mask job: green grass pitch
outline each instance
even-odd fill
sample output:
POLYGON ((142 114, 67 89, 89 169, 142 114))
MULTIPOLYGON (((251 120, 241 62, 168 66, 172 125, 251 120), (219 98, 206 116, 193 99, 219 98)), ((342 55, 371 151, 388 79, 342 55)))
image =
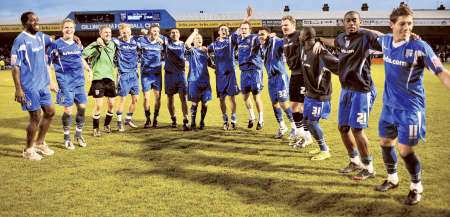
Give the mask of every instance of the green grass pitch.
MULTIPOLYGON (((372 72, 379 93, 370 120, 370 127, 366 132, 370 140, 370 150, 373 154, 377 177, 363 182, 352 181, 349 177, 338 174, 337 170, 347 164, 347 156, 337 130, 337 111, 340 86, 337 77, 333 77, 333 91, 331 119, 320 121, 332 152, 332 158, 321 162, 311 162, 308 152, 312 147, 300 150, 289 147, 286 140, 273 140, 277 126, 270 103, 267 87, 263 91, 265 127, 262 131, 246 130, 247 114, 241 95, 238 99, 238 131, 226 132, 221 130, 222 122, 218 99, 214 98, 210 103, 206 121, 207 127, 205 131, 189 132, 168 128, 170 122, 164 94, 159 118, 161 129, 142 130, 144 119, 141 96, 135 118, 141 128, 120 133, 115 133, 97 138, 92 137, 92 101, 89 102, 85 132, 89 146, 71 151, 63 149, 61 118, 62 108, 57 106, 57 112, 46 141, 57 152, 54 156, 46 158, 39 162, 31 162, 21 158, 21 152, 25 142, 25 130, 28 120, 28 114, 21 111, 19 105, 14 102, 14 88, 10 71, 1 71, 0 79, 0 216, 450 216, 450 142, 450 94, 436 77, 427 72, 425 76, 425 86, 427 94, 427 142, 419 145, 416 150, 423 164, 423 180, 425 191, 422 202, 418 206, 408 207, 401 204, 409 189, 409 177, 400 158, 399 163, 400 187, 392 192, 380 193, 373 190, 374 186, 381 183, 385 177, 377 133, 377 123, 380 112, 384 78, 383 65, 372 65, 372 72)), ((181 121, 181 110, 177 99, 177 116, 181 121)), ((211 70, 211 79, 213 90, 215 78, 211 70)))

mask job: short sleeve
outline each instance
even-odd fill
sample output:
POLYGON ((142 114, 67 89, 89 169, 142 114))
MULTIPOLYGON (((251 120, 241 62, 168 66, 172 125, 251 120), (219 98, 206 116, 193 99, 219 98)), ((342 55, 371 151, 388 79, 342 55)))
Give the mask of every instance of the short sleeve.
POLYGON ((256 34, 252 34, 253 46, 253 47, 257 47, 261 45, 259 38, 260 37, 256 34))
POLYGON ((118 38, 113 37, 112 40, 113 43, 118 46, 120 45, 120 42, 118 38))
POLYGON ((276 40, 275 43, 275 50, 277 54, 277 55, 282 56, 283 56, 283 47, 284 43, 282 39, 275 37, 274 40, 276 40))
POLYGON ((139 36, 141 37, 136 37, 135 42, 136 40, 136 44, 138 49, 142 49, 141 41, 143 36, 139 36))
POLYGON ((15 66, 19 66, 22 64, 26 50, 26 46, 24 42, 19 38, 16 38, 14 41, 11 51, 11 65, 15 66))
POLYGON ((237 32, 238 31, 234 31, 231 35, 231 41, 232 45, 236 45, 238 43, 238 39, 239 35, 237 32))
POLYGON ((212 43, 209 45, 208 45, 207 49, 208 53, 213 53, 214 51, 214 42, 212 43))
POLYGON ((184 55, 185 53, 186 57, 189 57, 193 54, 194 50, 193 52, 194 48, 192 47, 188 48, 185 48, 184 55))
POLYGON ((58 52, 56 43, 54 42, 52 42, 49 47, 47 51, 48 61, 49 66, 51 64, 52 64, 54 59, 58 56, 58 52))
POLYGON ((437 56, 432 49, 427 43, 423 42, 422 45, 422 50, 424 57, 424 62, 427 68, 437 75, 445 70, 443 65, 441 61, 437 56))
POLYGON ((379 51, 382 51, 381 44, 380 46, 379 40, 379 36, 375 33, 371 31, 366 31, 365 34, 368 41, 371 49, 379 51))
POLYGON ((44 41, 45 45, 45 47, 47 47, 51 46, 51 45, 53 41, 53 39, 51 38, 52 37, 46 34, 43 34, 44 41))
POLYGON ((320 56, 320 57, 324 64, 324 66, 334 73, 337 73, 338 71, 338 65, 339 61, 338 58, 331 54, 327 49, 323 48, 322 49, 320 56))
POLYGON ((335 38, 334 43, 334 47, 336 48, 340 48, 338 41, 339 39, 339 35, 335 38))

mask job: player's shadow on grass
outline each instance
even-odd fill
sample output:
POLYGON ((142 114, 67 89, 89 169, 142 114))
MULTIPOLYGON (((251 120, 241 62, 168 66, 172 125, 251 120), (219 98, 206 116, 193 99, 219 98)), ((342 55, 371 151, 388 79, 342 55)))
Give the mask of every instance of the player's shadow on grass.
POLYGON ((307 162, 308 165, 285 163, 272 163, 270 158, 275 154, 283 153, 286 157, 305 158, 309 156, 287 146, 280 146, 276 141, 256 133, 243 131, 231 132, 224 132, 218 128, 208 128, 207 130, 194 132, 183 132, 179 130, 153 129, 147 131, 139 129, 131 133, 142 134, 143 140, 135 145, 142 146, 142 151, 134 154, 119 152, 112 152, 111 156, 140 159, 151 165, 151 169, 146 170, 129 168, 119 169, 117 173, 124 173, 129 178, 144 176, 160 176, 172 179, 182 180, 204 185, 215 186, 240 195, 243 203, 276 206, 288 206, 297 211, 300 215, 305 213, 328 216, 419 216, 450 216, 450 210, 421 207, 417 209, 406 207, 401 203, 405 195, 375 193, 357 193, 359 188, 370 189, 374 186, 364 183, 357 183, 344 178, 340 181, 334 181, 342 175, 337 173, 337 169, 307 162), (326 190, 326 188, 342 188, 347 189, 336 192, 326 190), (296 175, 308 177, 304 180, 300 178, 296 180, 296 175), (310 181, 312 177, 319 177, 314 181, 310 181), (332 177, 330 181, 325 177, 332 177), (221 168, 227 168, 226 172, 221 168), (254 159, 259 156, 263 158, 254 159))
MULTIPOLYGON (((29 123, 29 118, 27 113, 26 116, 21 117, 9 118, 3 118, 0 122, 0 128, 13 129, 23 130, 23 135, 25 135, 25 131, 29 123)), ((60 124, 61 116, 59 115, 55 115, 51 124, 48 132, 51 133, 57 133, 62 132, 62 128, 60 124)), ((73 129, 75 126, 74 124, 73 129)))
POLYGON ((6 133, 0 133, 0 156, 11 157, 21 157, 21 152, 20 148, 17 148, 19 145, 22 149, 25 142, 25 139, 18 138, 6 133))
POLYGON ((258 176, 242 175, 183 168, 182 166, 164 165, 161 164, 155 169, 147 171, 139 171, 128 169, 119 172, 125 172, 130 179, 134 176, 151 175, 161 176, 172 179, 179 179, 205 185, 216 186, 221 188, 226 191, 231 191, 241 196, 243 204, 261 204, 275 206, 288 206, 297 211, 300 216, 306 212, 311 214, 327 216, 379 216, 383 215, 388 216, 450 216, 450 210, 423 207, 407 207, 399 203, 403 197, 392 197, 388 194, 376 193, 372 194, 346 192, 340 193, 313 190, 311 186, 322 186, 326 188, 338 185, 342 185, 355 188, 355 192, 357 192, 359 187, 367 187, 359 185, 354 186, 350 184, 321 181, 316 182, 299 180, 289 180, 281 178, 270 178, 258 176))

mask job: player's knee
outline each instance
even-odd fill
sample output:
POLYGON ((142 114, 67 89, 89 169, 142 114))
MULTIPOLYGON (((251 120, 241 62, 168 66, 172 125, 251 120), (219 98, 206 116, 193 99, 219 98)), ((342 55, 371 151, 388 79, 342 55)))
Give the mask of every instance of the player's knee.
POLYGON ((77 109, 86 109, 86 104, 77 104, 77 109))
POLYGON ((79 116, 83 116, 84 118, 86 109, 81 107, 79 108, 78 108, 76 116, 78 117, 79 116))
POLYGON ((400 144, 398 145, 399 153, 402 156, 400 157, 405 157, 412 153, 414 153, 414 150, 412 146, 404 145, 405 144, 400 144))
POLYGON ((135 96, 133 97, 132 98, 132 104, 136 104, 138 102, 138 98, 139 97, 135 96))
POLYGON ((393 139, 387 138, 381 138, 380 143, 381 146, 384 147, 389 147, 394 146, 394 144, 393 139))
POLYGON ((43 116, 44 118, 49 119, 53 118, 55 114, 56 113, 54 108, 48 108, 50 109, 45 109, 43 116))
POLYGON ((348 126, 339 126, 339 128, 338 128, 340 133, 342 134, 346 134, 349 133, 350 129, 350 127, 348 126))
POLYGON ((110 103, 109 101, 108 106, 108 110, 112 110, 114 106, 114 103, 110 103))
POLYGON ((41 117, 41 112, 39 111, 33 111, 35 112, 30 112, 30 124, 37 124, 35 125, 39 124, 41 117))
POLYGON ((161 95, 159 94, 155 94, 155 101, 160 101, 161 99, 161 95))
POLYGON ((351 128, 351 130, 354 135, 358 135, 362 133, 363 131, 363 129, 361 128, 351 128))
POLYGON ((63 112, 70 115, 72 114, 72 108, 70 107, 64 107, 63 112))
POLYGON ((316 128, 314 127, 318 126, 318 121, 308 121, 308 125, 309 129, 316 128))

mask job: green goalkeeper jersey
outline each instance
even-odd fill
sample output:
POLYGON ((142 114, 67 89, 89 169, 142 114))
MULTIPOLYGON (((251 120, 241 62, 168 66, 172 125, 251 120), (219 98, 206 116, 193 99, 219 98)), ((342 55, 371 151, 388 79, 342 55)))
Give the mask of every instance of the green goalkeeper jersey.
POLYGON ((96 42, 91 43, 84 49, 82 54, 84 58, 88 58, 91 59, 92 68, 93 72, 93 80, 101 80, 104 78, 108 78, 114 81, 114 74, 115 70, 114 69, 115 65, 114 62, 114 58, 116 47, 114 43, 111 41, 104 46, 101 46, 96 42))

